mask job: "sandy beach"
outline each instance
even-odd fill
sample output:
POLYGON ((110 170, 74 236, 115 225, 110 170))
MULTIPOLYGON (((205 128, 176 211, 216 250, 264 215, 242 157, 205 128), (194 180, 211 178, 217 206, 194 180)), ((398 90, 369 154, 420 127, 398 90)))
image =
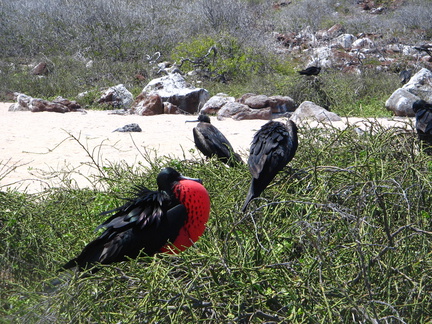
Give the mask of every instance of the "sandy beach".
MULTIPOLYGON (((106 166, 112 163, 122 162, 132 165, 145 162, 140 152, 147 152, 152 157, 199 158, 203 157, 198 152, 192 153, 190 149, 195 149, 192 132, 195 123, 184 123, 188 120, 193 120, 195 116, 175 115, 141 116, 135 115, 124 116, 111 114, 107 111, 70 112, 65 114, 50 112, 8 112, 11 103, 0 103, 0 127, 1 131, 0 162, 0 190, 4 190, 8 187, 21 191, 32 192, 40 192, 49 187, 62 185, 64 171, 73 171, 73 182, 76 187, 92 187, 90 175, 97 173, 91 162, 90 153, 100 166, 106 166), (143 132, 128 133, 112 132, 116 129, 130 123, 138 123, 143 132)), ((237 121, 230 119, 220 121, 211 116, 212 122, 229 140, 237 152, 247 159, 247 152, 254 133, 267 121, 263 120, 249 120, 237 121)), ((381 119, 379 122, 391 127, 396 124, 410 128, 413 124, 412 119, 399 118, 395 120, 381 119)), ((359 118, 352 118, 336 123, 332 126, 343 128, 346 122, 359 124, 360 128, 366 128, 368 124, 359 118)))

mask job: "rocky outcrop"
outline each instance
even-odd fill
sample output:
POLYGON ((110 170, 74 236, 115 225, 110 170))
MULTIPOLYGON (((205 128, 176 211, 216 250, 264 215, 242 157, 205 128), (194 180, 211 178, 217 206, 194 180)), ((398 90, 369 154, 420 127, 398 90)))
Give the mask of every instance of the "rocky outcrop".
POLYGON ((415 114, 411 105, 416 101, 422 99, 428 102, 432 102, 432 73, 430 70, 423 68, 414 75, 403 87, 396 90, 387 100, 385 104, 386 109, 390 110, 397 116, 415 117, 415 114))
POLYGON ((13 104, 9 107, 9 111, 23 111, 42 112, 42 111, 63 113, 75 111, 79 111, 84 112, 80 105, 74 101, 67 100, 61 97, 58 97, 52 101, 48 101, 43 99, 35 98, 20 93, 16 93, 16 98, 17 102, 13 104))
POLYGON ((304 101, 293 113, 290 119, 299 125, 304 120, 308 119, 312 119, 319 122, 325 122, 340 121, 342 120, 338 115, 323 108, 310 101, 304 101))
POLYGON ((164 113, 164 107, 162 99, 159 95, 154 93, 150 94, 141 93, 136 99, 131 110, 134 113, 142 116, 146 116, 162 114, 164 113))
POLYGON ((122 84, 120 84, 109 88, 105 91, 97 102, 100 104, 106 104, 118 109, 120 108, 125 109, 129 109, 132 105, 133 101, 133 94, 122 84))
MULTIPOLYGON (((202 88, 195 88, 189 85, 183 77, 178 73, 173 73, 150 81, 144 88, 139 97, 145 98, 151 95, 157 95, 162 98, 162 102, 168 102, 178 107, 179 110, 188 113, 193 114, 198 112, 200 107, 202 107, 210 97, 209 92, 202 88)), ((133 109, 137 110, 136 106, 140 104, 137 97, 132 107, 133 109)))
POLYGON ((230 102, 235 102, 235 98, 223 93, 219 93, 216 95, 211 97, 204 105, 200 111, 200 113, 205 114, 211 115, 215 114, 226 104, 230 102))

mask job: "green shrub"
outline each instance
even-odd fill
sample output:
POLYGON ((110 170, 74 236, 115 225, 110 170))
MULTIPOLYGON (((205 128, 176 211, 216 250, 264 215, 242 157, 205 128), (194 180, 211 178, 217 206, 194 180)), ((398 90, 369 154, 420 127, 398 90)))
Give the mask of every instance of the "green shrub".
POLYGON ((233 37, 225 35, 221 35, 216 41, 213 37, 203 36, 198 37, 188 42, 179 43, 173 50, 172 59, 178 63, 183 61, 182 68, 185 71, 198 69, 201 73, 201 75, 206 76, 213 80, 239 80, 244 77, 248 77, 257 74, 262 68, 264 59, 252 51, 252 49, 244 48, 239 44, 238 40, 233 37))

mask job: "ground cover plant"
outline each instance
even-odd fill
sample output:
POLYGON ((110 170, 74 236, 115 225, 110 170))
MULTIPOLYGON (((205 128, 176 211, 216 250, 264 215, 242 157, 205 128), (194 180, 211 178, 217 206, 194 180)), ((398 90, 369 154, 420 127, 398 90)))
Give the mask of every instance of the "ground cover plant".
POLYGON ((371 130, 358 135, 353 124, 345 130, 300 128, 299 149, 290 166, 280 173, 262 196, 251 203, 246 213, 239 212, 249 185, 248 167, 228 168, 214 159, 204 163, 201 159, 181 160, 165 157, 150 159, 144 154, 142 164, 134 166, 120 165, 103 166, 98 180, 106 190, 75 189, 68 181, 63 188, 52 188, 40 194, 28 194, 9 191, 0 193, 0 269, 0 316, 3 322, 81 322, 218 323, 222 322, 245 323, 278 322, 301 323, 341 322, 372 323, 397 323, 428 322, 432 320, 431 279, 432 261, 430 253, 432 240, 430 207, 432 202, 431 161, 421 150, 414 134, 398 129, 385 129, 371 119, 371 130), (92 230, 106 218, 98 213, 117 206, 135 184, 144 184, 153 189, 156 176, 162 166, 172 166, 184 174, 202 179, 210 194, 212 203, 211 216, 206 232, 196 245, 177 256, 161 255, 151 258, 146 257, 106 266, 96 274, 84 277, 66 276, 65 283, 51 292, 45 285, 60 275, 56 271, 60 265, 74 256, 95 236, 92 230))

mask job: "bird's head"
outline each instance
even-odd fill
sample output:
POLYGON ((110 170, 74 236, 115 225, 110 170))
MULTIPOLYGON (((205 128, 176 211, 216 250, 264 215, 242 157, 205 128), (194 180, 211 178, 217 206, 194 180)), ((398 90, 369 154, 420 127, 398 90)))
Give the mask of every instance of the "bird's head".
POLYGON ((182 180, 192 180, 202 184, 201 180, 196 178, 192 178, 186 177, 182 175, 177 171, 174 169, 170 167, 166 167, 161 170, 157 177, 158 190, 162 191, 171 192, 174 184, 182 180))
POLYGON ((185 121, 188 122, 198 122, 211 123, 210 118, 207 114, 205 114, 201 113, 201 115, 200 113, 197 120, 185 121))

